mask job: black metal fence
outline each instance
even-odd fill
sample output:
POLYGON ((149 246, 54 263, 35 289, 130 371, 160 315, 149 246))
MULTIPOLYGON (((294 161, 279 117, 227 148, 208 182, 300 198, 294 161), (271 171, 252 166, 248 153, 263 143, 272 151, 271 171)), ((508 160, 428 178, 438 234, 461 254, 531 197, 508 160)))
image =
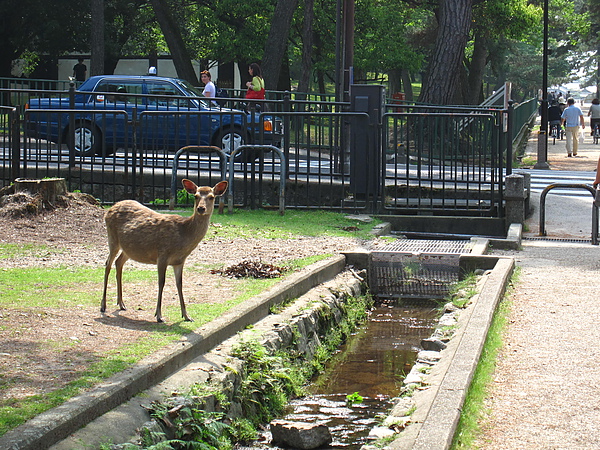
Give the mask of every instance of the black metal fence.
POLYGON ((171 180, 186 178, 213 185, 226 176, 235 183, 234 197, 228 200, 237 207, 278 207, 283 193, 285 208, 321 208, 352 212, 503 217, 503 177, 511 169, 510 122, 511 110, 388 104, 382 99, 378 108, 363 107, 362 102, 338 103, 315 100, 293 100, 289 95, 280 100, 250 101, 234 98, 208 112, 195 110, 186 104, 187 98, 168 98, 157 95, 128 94, 121 108, 108 108, 105 97, 84 111, 75 108, 76 90, 60 90, 0 88, 2 103, 0 121, 0 175, 5 186, 16 178, 65 177, 69 189, 89 193, 107 204, 131 197, 147 204, 166 205, 178 194, 172 191, 171 180), (213 120, 223 124, 222 134, 207 141, 205 130, 213 120), (246 145, 238 160, 229 163, 221 150, 229 152, 239 144, 246 145), (31 108, 40 99, 54 99, 54 109, 31 108), (194 151, 180 153, 175 164, 175 153, 182 147, 194 147, 194 151), (163 105, 155 108, 134 108, 143 105, 163 105), (281 149, 282 156, 271 150, 273 145, 281 149))

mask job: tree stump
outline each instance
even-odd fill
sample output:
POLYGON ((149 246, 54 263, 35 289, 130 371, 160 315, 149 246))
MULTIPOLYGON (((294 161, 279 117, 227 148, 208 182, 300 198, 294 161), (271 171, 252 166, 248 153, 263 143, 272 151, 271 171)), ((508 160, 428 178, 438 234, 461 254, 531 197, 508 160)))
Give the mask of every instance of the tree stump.
POLYGON ((33 195, 40 195, 43 203, 52 205, 57 202, 57 197, 66 195, 67 192, 65 178, 49 178, 47 179, 40 179, 36 180, 24 179, 16 179, 14 183, 14 193, 23 192, 27 192, 33 195))

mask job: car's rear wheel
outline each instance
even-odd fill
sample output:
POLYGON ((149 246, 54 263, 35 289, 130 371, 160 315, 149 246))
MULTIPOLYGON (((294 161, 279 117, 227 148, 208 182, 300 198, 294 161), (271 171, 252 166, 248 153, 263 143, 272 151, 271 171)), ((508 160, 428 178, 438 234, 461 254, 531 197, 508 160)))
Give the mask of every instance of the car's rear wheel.
MULTIPOLYGON (((73 132, 73 139, 72 144, 75 154, 79 156, 93 156, 101 153, 102 147, 101 134, 98 128, 89 122, 84 121, 80 121, 75 124, 73 132)), ((69 143, 71 146, 71 142, 69 139, 69 143)))

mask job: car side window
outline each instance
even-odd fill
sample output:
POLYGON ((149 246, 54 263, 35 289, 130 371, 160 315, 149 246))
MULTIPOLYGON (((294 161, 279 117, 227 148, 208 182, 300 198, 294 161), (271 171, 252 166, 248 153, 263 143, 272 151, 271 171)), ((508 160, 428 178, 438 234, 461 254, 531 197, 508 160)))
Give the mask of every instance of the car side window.
POLYGON ((166 107, 189 108, 190 104, 189 100, 182 98, 176 98, 185 95, 173 85, 169 83, 157 81, 149 81, 147 84, 148 94, 152 95, 148 100, 148 106, 152 105, 166 107))
POLYGON ((108 103, 125 103, 131 106, 143 103, 143 97, 134 95, 135 94, 143 94, 143 87, 142 83, 128 81, 112 80, 104 80, 98 84, 95 90, 98 92, 104 92, 104 98, 102 98, 102 94, 96 95, 95 102, 100 102, 104 101, 108 103))

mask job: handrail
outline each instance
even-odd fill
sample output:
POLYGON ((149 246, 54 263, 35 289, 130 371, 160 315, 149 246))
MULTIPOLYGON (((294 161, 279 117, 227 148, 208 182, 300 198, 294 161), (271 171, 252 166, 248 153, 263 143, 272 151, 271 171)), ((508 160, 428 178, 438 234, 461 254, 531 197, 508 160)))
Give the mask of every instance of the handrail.
MULTIPOLYGON (((540 197, 539 236, 547 236, 545 225, 545 205, 546 197, 549 191, 556 188, 583 189, 588 190, 595 199, 596 191, 590 184, 566 183, 554 183, 547 186, 542 192, 540 197)), ((599 208, 594 201, 592 208, 592 233, 591 237, 592 245, 598 245, 598 222, 599 208)))
POLYGON ((229 156, 229 192, 228 213, 233 213, 235 182, 235 171, 234 167, 236 156, 242 152, 248 150, 271 151, 279 156, 280 160, 280 175, 279 198, 279 214, 284 216, 285 210, 285 187, 287 175, 286 174, 286 158, 281 149, 271 145, 242 145, 233 150, 229 156))

